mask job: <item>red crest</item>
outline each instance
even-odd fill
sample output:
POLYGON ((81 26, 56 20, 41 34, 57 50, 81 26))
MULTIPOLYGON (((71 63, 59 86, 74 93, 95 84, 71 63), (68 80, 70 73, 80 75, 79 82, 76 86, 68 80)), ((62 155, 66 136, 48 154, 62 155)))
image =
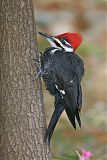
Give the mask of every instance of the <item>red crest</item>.
POLYGON ((65 33, 55 36, 56 38, 61 39, 65 39, 68 43, 72 44, 71 45, 74 49, 74 50, 78 48, 81 43, 83 39, 81 35, 78 33, 72 33, 68 32, 70 33, 65 33))

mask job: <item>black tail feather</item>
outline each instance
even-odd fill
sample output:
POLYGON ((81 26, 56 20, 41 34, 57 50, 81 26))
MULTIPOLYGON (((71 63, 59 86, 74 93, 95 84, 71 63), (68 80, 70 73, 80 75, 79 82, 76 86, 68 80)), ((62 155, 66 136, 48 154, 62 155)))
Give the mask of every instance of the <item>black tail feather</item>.
POLYGON ((65 110, 67 114, 68 118, 75 129, 76 129, 75 114, 67 107, 65 107, 65 110))
POLYGON ((68 96, 70 95, 65 94, 64 98, 65 106, 65 110, 67 114, 68 118, 75 129, 76 129, 75 115, 75 113, 76 105, 75 107, 76 104, 74 100, 76 99, 74 98, 70 99, 72 98, 68 96))
POLYGON ((64 106, 60 103, 56 105, 52 116, 48 127, 46 131, 46 133, 44 139, 45 142, 49 142, 47 143, 50 144, 50 141, 52 136, 57 123, 59 118, 60 118, 61 115, 64 109, 64 106))
POLYGON ((80 128, 81 128, 81 121, 80 116, 78 111, 76 111, 75 115, 80 128))

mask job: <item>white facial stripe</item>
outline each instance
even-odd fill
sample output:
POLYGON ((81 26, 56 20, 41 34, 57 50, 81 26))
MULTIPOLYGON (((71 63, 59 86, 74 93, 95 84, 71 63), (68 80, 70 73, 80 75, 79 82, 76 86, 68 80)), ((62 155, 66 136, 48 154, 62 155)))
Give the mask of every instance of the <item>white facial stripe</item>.
POLYGON ((57 47, 55 43, 49 39, 47 37, 47 39, 51 45, 51 46, 56 48, 57 47))
POLYGON ((70 44, 71 43, 68 43, 65 39, 64 42, 65 44, 62 43, 63 46, 61 47, 63 47, 65 51, 69 52, 73 52, 74 50, 70 44))
POLYGON ((61 49, 61 47, 67 52, 73 52, 74 50, 70 44, 65 40, 65 43, 71 47, 68 47, 65 45, 61 43, 59 39, 55 38, 53 39, 60 45, 58 46, 54 43, 56 42, 51 41, 50 39, 46 38, 49 42, 51 45, 51 46, 56 48, 61 49))
POLYGON ((65 46, 64 44, 63 46, 64 50, 68 52, 73 52, 75 50, 73 48, 65 46))
POLYGON ((65 43, 71 47, 72 47, 65 39, 64 41, 65 43))
POLYGON ((59 39, 55 38, 54 39, 62 48, 63 46, 59 39))
MULTIPOLYGON (((54 44, 56 43, 51 40, 47 38, 46 38, 50 44, 51 46, 56 48, 61 49, 61 47, 57 46, 58 45, 54 44)), ((57 39, 55 37, 55 41, 60 45, 61 45, 61 42, 57 39), (60 42, 60 43, 59 44, 59 42, 60 42)))

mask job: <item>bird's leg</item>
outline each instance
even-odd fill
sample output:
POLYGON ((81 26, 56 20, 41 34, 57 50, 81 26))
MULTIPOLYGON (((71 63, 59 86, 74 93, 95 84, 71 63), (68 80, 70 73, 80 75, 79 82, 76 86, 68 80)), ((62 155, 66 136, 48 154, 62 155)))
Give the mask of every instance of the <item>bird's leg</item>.
POLYGON ((41 68, 35 76, 35 80, 36 79, 40 76, 39 75, 41 76, 43 72, 41 68))
POLYGON ((39 69, 40 67, 41 69, 41 59, 42 53, 40 51, 40 55, 38 59, 33 58, 35 59, 32 59, 36 62, 35 63, 39 69))
MULTIPOLYGON (((59 102, 55 102, 56 106, 55 104, 55 108, 51 118, 50 122, 46 131, 46 133, 44 139, 45 142, 49 142, 48 143, 50 147, 50 141, 52 136, 57 123, 59 118, 60 118, 61 115, 64 109, 63 103, 61 101, 59 102)), ((59 100, 58 99, 57 100, 55 96, 55 101, 59 100)))

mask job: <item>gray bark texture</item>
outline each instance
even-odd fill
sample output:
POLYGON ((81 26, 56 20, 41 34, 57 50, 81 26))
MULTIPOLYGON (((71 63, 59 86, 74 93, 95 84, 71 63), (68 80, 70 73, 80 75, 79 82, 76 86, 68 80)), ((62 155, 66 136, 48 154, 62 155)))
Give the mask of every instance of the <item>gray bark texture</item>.
POLYGON ((48 147, 43 140, 46 127, 45 115, 43 105, 43 97, 42 92, 41 83, 40 79, 33 81, 33 77, 37 72, 35 61, 33 59, 38 58, 35 23, 33 13, 32 0, 1 0, 0 3, 0 160, 49 160, 51 156, 50 157, 50 152, 48 147))

